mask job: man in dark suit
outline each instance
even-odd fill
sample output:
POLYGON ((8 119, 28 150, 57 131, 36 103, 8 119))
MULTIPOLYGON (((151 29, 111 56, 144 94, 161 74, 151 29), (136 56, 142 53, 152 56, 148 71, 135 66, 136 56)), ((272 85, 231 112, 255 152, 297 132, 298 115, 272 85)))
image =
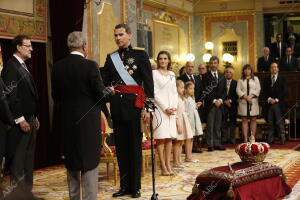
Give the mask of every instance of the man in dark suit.
MULTIPOLYGON (((11 180, 13 185, 17 185, 29 193, 31 193, 33 182, 33 174, 34 156, 36 137, 36 133, 40 125, 37 116, 38 92, 32 77, 24 61, 31 58, 32 47, 30 38, 25 35, 18 35, 13 39, 12 44, 14 55, 4 66, 1 75, 6 86, 11 88, 8 96, 12 113, 15 120, 15 126, 14 124, 7 134, 7 158, 11 175, 11 180)), ((32 199, 40 199, 36 197, 32 195, 32 199)))
POLYGON ((232 67, 228 67, 225 69, 226 87, 226 96, 224 102, 224 110, 222 128, 222 141, 224 141, 224 143, 228 143, 235 144, 235 130, 236 126, 237 108, 237 101, 238 97, 236 92, 237 82, 238 81, 231 79, 233 78, 234 70, 232 67))
POLYGON ((225 99, 226 95, 226 81, 223 74, 217 71, 219 66, 219 58, 213 55, 210 59, 210 71, 204 75, 204 89, 203 94, 205 97, 205 105, 207 112, 207 124, 206 139, 208 146, 208 151, 213 151, 214 149, 219 150, 225 150, 225 148, 221 146, 221 127, 222 121, 223 103, 225 99))
POLYGON ((275 61, 274 60, 270 55, 270 51, 268 47, 264 47, 263 50, 263 56, 258 59, 257 64, 257 68, 258 72, 268 72, 270 68, 270 64, 275 61))
MULTIPOLYGON (((201 82, 201 79, 197 76, 193 75, 194 67, 194 63, 190 61, 187 61, 185 65, 185 69, 186 73, 179 77, 178 79, 182 80, 185 83, 189 81, 192 81, 195 85, 194 95, 195 97, 195 102, 197 102, 199 107, 204 103, 202 102, 198 102, 200 98, 201 94, 201 93, 203 89, 200 82, 201 82)), ((195 136, 193 142, 193 147, 192 151, 195 153, 202 153, 200 141, 198 136, 195 136)))
POLYGON ((288 47, 290 47, 291 48, 293 53, 292 55, 297 58, 300 56, 300 44, 298 43, 296 43, 296 39, 295 36, 291 35, 288 39, 288 47))
POLYGON ((151 67, 147 53, 143 50, 132 48, 130 41, 132 36, 130 28, 127 24, 117 24, 114 30, 115 41, 119 48, 118 50, 108 55, 107 56, 105 64, 101 71, 105 85, 114 85, 117 92, 111 99, 110 109, 113 122, 113 125, 118 163, 120 171, 120 190, 112 195, 114 197, 118 197, 130 194, 133 198, 137 198, 141 196, 140 192, 141 184, 141 171, 142 149, 141 144, 142 140, 141 123, 141 119, 145 121, 149 120, 150 114, 143 109, 144 105, 144 97, 149 100, 154 97, 154 86, 151 67))
POLYGON ((289 47, 287 48, 286 49, 286 56, 281 59, 280 61, 279 68, 280 66, 280 71, 297 71, 298 69, 299 64, 297 58, 292 55, 292 53, 293 53, 291 48, 289 47))
POLYGON ((281 144, 285 144, 285 139, 284 118, 283 116, 285 104, 284 99, 287 93, 287 87, 285 78, 279 74, 278 73, 279 69, 277 63, 272 63, 270 67, 270 69, 271 75, 264 79, 263 90, 264 101, 266 104, 266 116, 269 127, 268 139, 268 143, 273 143, 274 141, 274 132, 276 128, 278 132, 280 134, 280 138, 281 144))
POLYGON ((271 56, 277 61, 278 61, 283 57, 285 53, 285 49, 287 48, 287 44, 286 43, 282 41, 282 36, 281 34, 277 34, 276 37, 276 42, 272 43, 271 46, 271 56))
POLYGON ((192 81, 195 85, 195 98, 196 102, 200 99, 201 91, 201 82, 200 84, 201 79, 197 78, 197 76, 193 75, 194 65, 194 63, 190 61, 187 61, 185 65, 185 69, 186 73, 179 77, 178 79, 182 80, 185 83, 189 81, 192 81))
MULTIPOLYGON (((3 179, 3 169, 5 160, 4 159, 5 155, 6 143, 6 133, 4 127, 4 119, 5 121, 4 111, 2 107, 0 107, 0 194, 1 192, 2 185, 3 179)), ((2 101, 3 96, 5 91, 5 87, 6 87, 2 80, 1 76, 0 79, 0 106, 3 106, 1 101, 2 101)), ((1 199, 1 194, 0 197, 1 199)))
POLYGON ((61 126, 63 135, 64 152, 67 171, 67 177, 69 189, 69 193, 71 200, 83 199, 86 200, 96 200, 98 187, 98 167, 100 156, 101 143, 100 114, 100 106, 99 102, 111 93, 114 89, 105 88, 100 74, 99 68, 96 62, 86 59, 86 42, 81 33, 76 31, 69 34, 67 43, 71 53, 66 57, 56 63, 53 68, 52 75, 52 96, 55 102, 59 102, 61 106, 61 119, 63 119, 61 126), (81 197, 80 190, 81 184, 83 188, 81 197))

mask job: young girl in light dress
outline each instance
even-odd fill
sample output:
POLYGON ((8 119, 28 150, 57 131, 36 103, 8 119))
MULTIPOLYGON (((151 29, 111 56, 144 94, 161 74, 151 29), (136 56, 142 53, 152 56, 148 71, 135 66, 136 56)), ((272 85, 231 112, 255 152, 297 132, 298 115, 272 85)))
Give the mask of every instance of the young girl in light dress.
MULTIPOLYGON (((194 97, 194 88, 195 86, 193 82, 189 81, 185 83, 185 97, 184 101, 186 110, 189 120, 192 129, 193 135, 194 136, 196 136, 203 135, 203 132, 200 118, 197 110, 197 106, 194 97)), ((191 155, 192 155, 193 138, 189 139, 186 139, 185 144, 186 159, 184 160, 187 162, 198 162, 198 160, 193 160, 191 155)))
POLYGON ((178 103, 176 116, 177 136, 176 140, 174 140, 173 149, 173 164, 174 168, 183 168, 184 166, 181 162, 181 157, 182 147, 184 140, 191 139, 193 138, 193 133, 186 111, 184 101, 184 82, 180 80, 177 80, 176 83, 178 95, 178 103))

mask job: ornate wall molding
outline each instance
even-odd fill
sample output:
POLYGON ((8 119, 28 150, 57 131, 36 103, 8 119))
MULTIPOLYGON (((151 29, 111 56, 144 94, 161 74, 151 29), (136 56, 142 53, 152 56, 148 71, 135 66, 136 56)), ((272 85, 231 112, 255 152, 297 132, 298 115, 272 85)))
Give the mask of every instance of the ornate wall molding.
POLYGON ((5 9, 0 10, 0 38, 8 38, 10 39, 14 37, 19 34, 26 34, 31 37, 33 41, 42 42, 47 42, 47 4, 46 0, 34 0, 33 10, 34 10, 33 14, 25 13, 15 12, 11 10, 3 10, 5 9))
POLYGON ((247 24, 248 45, 249 51, 249 63, 253 66, 255 66, 256 60, 256 27, 255 22, 256 24, 256 18, 255 11, 239 11, 235 12, 224 12, 200 14, 203 16, 204 23, 203 24, 204 37, 203 40, 203 44, 207 41, 211 41, 212 39, 212 24, 217 23, 224 23, 226 26, 226 23, 242 22, 246 22, 247 24))

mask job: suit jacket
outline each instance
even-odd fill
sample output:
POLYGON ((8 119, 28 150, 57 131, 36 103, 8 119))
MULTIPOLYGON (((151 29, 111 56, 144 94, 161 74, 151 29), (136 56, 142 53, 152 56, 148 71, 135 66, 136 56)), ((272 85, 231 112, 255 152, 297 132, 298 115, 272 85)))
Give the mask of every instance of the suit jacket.
MULTIPOLYGON (((132 78, 136 81, 138 85, 143 86, 146 97, 150 98, 154 98, 154 86, 151 66, 148 55, 145 51, 132 48, 131 45, 125 49, 119 49, 118 52, 123 62, 124 66, 126 66, 127 71, 131 73, 132 78), (122 58, 121 54, 124 54, 124 57, 122 58)), ((140 119, 141 109, 135 107, 135 101, 137 97, 135 94, 116 93, 110 100, 110 109, 113 120, 136 120, 140 119)), ((104 66, 101 70, 102 77, 105 85, 126 85, 120 77, 111 59, 110 55, 107 55, 106 61, 104 66)))
POLYGON ((264 56, 263 56, 259 58, 257 62, 257 66, 258 72, 268 72, 269 70, 270 64, 275 61, 271 56, 268 56, 268 60, 266 61, 264 56))
POLYGON ((214 99, 222 99, 224 102, 224 100, 226 96, 226 80, 223 74, 218 72, 218 82, 216 82, 213 76, 210 71, 203 76, 204 86, 203 97, 205 97, 205 106, 207 111, 209 112, 211 108, 213 108, 214 105, 213 102, 214 99))
POLYGON ((289 64, 287 62, 287 58, 286 56, 284 57, 280 60, 280 64, 279 65, 280 71, 298 71, 299 62, 298 62, 297 58, 296 58, 293 56, 291 56, 291 60, 289 64))
MULTIPOLYGON (((277 42, 275 42, 271 44, 270 52, 272 57, 276 60, 280 60, 279 50, 277 46, 277 42)), ((285 51, 287 47, 287 44, 285 42, 281 42, 281 58, 285 56, 285 51)))
POLYGON ((108 93, 104 91, 105 88, 96 62, 86 59, 80 55, 71 54, 54 64, 52 75, 52 96, 55 102, 60 103, 61 113, 61 132, 63 136, 64 151, 66 168, 73 171, 77 171, 80 170, 85 171, 93 169, 98 166, 100 155, 101 144, 100 119, 100 100, 104 98, 108 93))
POLYGON ((293 51, 293 54, 292 55, 297 58, 300 56, 300 44, 299 43, 295 43, 295 45, 293 46, 290 44, 288 44, 288 47, 291 47, 293 51))
POLYGON ((227 107, 224 103, 224 110, 225 114, 229 113, 229 118, 233 121, 235 121, 237 114, 237 107, 238 103, 237 102, 238 96, 236 92, 237 82, 237 81, 232 79, 230 83, 229 91, 227 91, 227 84, 226 87, 226 95, 225 100, 231 100, 231 107, 227 107))
MULTIPOLYGON (((198 102, 201 96, 203 90, 203 86, 202 86, 200 77, 197 75, 193 75, 194 79, 195 88, 194 92, 195 97, 195 101, 198 102)), ((180 79, 181 80, 185 83, 189 81, 191 81, 187 74, 186 73, 184 74, 177 79, 180 79)))
POLYGON ((270 75, 264 79, 263 84, 263 91, 262 91, 264 102, 266 106, 265 115, 266 121, 268 116, 267 114, 269 109, 272 104, 268 103, 268 98, 278 99, 279 100, 278 104, 279 104, 282 115, 285 111, 285 98, 287 94, 287 85, 285 77, 278 74, 277 78, 272 88, 272 82, 271 75, 270 75))
MULTIPOLYGON (((13 115, 14 119, 18 119, 23 115, 28 122, 31 116, 37 116, 38 93, 35 84, 31 75, 27 70, 23 68, 20 62, 13 56, 4 66, 1 75, 6 86, 10 88, 10 92, 7 96, 9 101, 11 111, 13 115)), ((7 135, 7 158, 10 159, 14 154, 23 134, 19 126, 20 125, 14 125, 10 130, 7 135)))

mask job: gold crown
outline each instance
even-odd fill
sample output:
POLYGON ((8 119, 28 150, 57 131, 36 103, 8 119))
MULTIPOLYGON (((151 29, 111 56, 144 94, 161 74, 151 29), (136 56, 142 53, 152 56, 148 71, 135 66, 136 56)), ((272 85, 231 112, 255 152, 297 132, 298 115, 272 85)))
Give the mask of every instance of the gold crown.
POLYGON ((238 145, 235 150, 238 155, 239 155, 241 160, 244 162, 250 163, 263 162, 268 152, 270 147, 268 143, 258 142, 246 142, 248 143, 243 143, 238 145))

